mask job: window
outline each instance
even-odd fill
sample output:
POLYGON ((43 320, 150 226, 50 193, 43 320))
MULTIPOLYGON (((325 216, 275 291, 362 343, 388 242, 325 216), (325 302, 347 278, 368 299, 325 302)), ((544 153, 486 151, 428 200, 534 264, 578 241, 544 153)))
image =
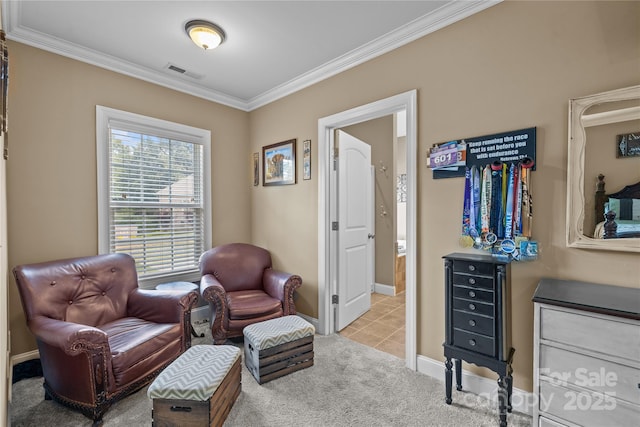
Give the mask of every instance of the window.
POLYGON ((103 107, 96 106, 96 117, 98 176, 99 253, 127 253, 135 258, 141 287, 151 287, 158 283, 179 280, 199 280, 198 260, 201 253, 210 247, 211 226, 210 191, 210 131, 103 107))

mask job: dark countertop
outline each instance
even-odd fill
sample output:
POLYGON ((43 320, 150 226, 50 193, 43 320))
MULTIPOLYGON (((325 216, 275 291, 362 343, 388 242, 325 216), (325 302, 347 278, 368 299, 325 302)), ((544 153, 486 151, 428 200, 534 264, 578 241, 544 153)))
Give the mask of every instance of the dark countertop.
POLYGON ((497 257, 493 256, 489 254, 479 253, 451 253, 442 257, 446 259, 452 258, 465 261, 476 262, 481 262, 497 264, 508 264, 511 262, 497 257))
POLYGON ((543 303, 593 312, 632 319, 640 320, 640 289, 576 281, 543 278, 539 283, 533 297, 534 302, 543 303))

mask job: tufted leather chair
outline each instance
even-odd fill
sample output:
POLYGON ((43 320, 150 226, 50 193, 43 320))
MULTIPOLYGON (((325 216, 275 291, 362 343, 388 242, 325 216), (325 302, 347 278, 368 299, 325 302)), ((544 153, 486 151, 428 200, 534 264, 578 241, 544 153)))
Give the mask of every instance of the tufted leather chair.
POLYGON ((229 338, 242 336, 244 327, 254 323, 278 317, 295 314, 294 292, 301 286, 302 280, 300 276, 273 270, 269 251, 253 245, 240 243, 233 243, 216 247, 203 253, 200 258, 200 271, 202 276, 200 287, 202 298, 209 302, 211 310, 211 330, 215 344, 222 344, 229 338))
POLYGON ((165 367, 190 346, 190 312, 198 297, 197 291, 185 292, 145 290, 139 288, 134 259, 127 254, 110 254, 17 266, 13 271, 19 291, 28 327, 36 337, 44 378, 45 398, 54 400, 81 412, 99 425, 103 415, 113 402, 134 392, 146 385, 165 367))

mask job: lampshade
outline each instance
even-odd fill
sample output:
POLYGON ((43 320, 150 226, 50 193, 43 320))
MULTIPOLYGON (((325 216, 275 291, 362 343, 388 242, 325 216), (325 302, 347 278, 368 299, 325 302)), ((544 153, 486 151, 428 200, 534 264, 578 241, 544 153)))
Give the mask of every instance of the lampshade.
POLYGON ((185 30, 193 42, 198 46, 205 50, 213 49, 220 45, 225 39, 225 33, 220 27, 210 22, 202 20, 191 20, 185 26, 185 30))

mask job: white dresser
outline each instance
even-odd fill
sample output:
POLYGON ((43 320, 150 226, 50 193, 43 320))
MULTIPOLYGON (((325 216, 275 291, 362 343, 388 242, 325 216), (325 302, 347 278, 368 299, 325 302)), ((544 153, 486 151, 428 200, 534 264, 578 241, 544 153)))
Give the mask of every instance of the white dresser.
POLYGON ((533 300, 535 304, 534 343, 534 394, 537 400, 534 410, 533 426, 640 426, 640 289, 628 288, 573 281, 542 279, 537 287, 533 300))

